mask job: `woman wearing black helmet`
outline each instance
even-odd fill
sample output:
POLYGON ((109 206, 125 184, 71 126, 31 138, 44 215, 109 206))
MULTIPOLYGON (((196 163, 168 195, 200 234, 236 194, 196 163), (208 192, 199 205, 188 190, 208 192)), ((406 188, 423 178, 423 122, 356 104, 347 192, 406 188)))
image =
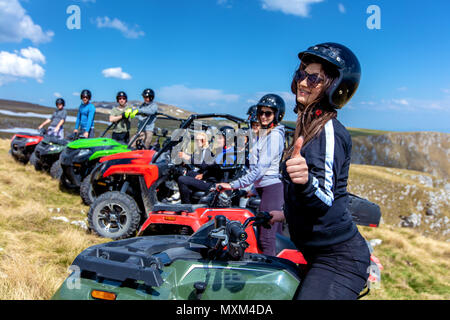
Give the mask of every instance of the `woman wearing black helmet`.
MULTIPOLYGON (((256 139, 256 144, 251 147, 250 162, 250 167, 247 174, 237 180, 230 183, 222 183, 217 185, 217 187, 221 186, 224 190, 241 189, 248 187, 253 184, 261 199, 259 210, 268 212, 276 210, 282 210, 284 201, 283 194, 283 185, 279 173, 279 164, 282 159, 284 149, 285 129, 281 122, 285 113, 285 104, 282 98, 274 94, 270 94, 263 97, 257 105, 257 112, 258 120, 261 126, 256 139)), ((282 223, 276 223, 271 229, 259 228, 258 241, 263 253, 269 255, 276 256, 276 233, 282 233, 282 223)))
POLYGON ((361 72, 359 61, 351 50, 339 44, 325 43, 310 48, 299 54, 301 65, 293 77, 292 90, 297 99, 296 111, 298 115, 294 144, 287 153, 283 165, 283 175, 285 191, 285 202, 284 213, 279 211, 270 213, 274 216, 273 221, 281 221, 285 216, 288 224, 291 238, 308 262, 309 268, 298 294, 298 299, 356 299, 367 283, 370 254, 366 242, 360 234, 347 208, 348 199, 347 184, 351 155, 352 144, 350 135, 345 128, 337 119, 337 110, 343 107, 351 98, 358 88, 361 72))
POLYGON ((43 122, 37 129, 40 130, 47 125, 50 124, 48 129, 47 134, 51 136, 55 136, 61 139, 64 139, 64 129, 63 127, 67 116, 67 112, 68 111, 64 110, 65 105, 65 101, 61 98, 57 98, 56 103, 57 110, 53 114, 51 118, 43 122))

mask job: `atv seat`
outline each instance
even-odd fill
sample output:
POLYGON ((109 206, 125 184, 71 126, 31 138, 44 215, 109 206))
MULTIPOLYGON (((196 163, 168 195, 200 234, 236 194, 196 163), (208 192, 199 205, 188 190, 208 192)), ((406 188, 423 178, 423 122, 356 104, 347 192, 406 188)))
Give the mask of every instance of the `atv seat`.
POLYGON ((276 252, 278 253, 286 249, 298 250, 297 249, 295 245, 288 237, 278 234, 276 234, 276 252))
POLYGON ((171 212, 180 213, 184 212, 191 213, 200 208, 205 208, 208 206, 205 204, 195 204, 197 205, 189 204, 170 204, 158 203, 153 206, 152 212, 171 212))

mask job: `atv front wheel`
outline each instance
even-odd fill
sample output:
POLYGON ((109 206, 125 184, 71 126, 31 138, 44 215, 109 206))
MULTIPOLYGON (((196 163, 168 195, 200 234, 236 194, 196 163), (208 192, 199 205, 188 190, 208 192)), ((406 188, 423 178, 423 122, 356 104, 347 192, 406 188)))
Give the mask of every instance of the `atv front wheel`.
POLYGON ((30 159, 29 163, 34 166, 36 171, 42 171, 42 166, 39 160, 34 152, 33 152, 30 158, 30 159))
POLYGON ((116 240, 128 238, 135 234, 139 226, 141 218, 141 214, 137 205, 133 198, 126 194, 118 192, 108 192, 98 197, 91 206, 88 214, 89 228, 102 237, 116 240))
POLYGON ((60 160, 58 160, 52 164, 50 171, 50 174, 53 179, 60 180, 62 173, 63 170, 62 169, 61 165, 60 160))
POLYGON ((84 203, 85 204, 89 206, 95 201, 96 197, 94 189, 92 186, 91 181, 91 174, 84 179, 83 180, 80 186, 80 195, 84 203))

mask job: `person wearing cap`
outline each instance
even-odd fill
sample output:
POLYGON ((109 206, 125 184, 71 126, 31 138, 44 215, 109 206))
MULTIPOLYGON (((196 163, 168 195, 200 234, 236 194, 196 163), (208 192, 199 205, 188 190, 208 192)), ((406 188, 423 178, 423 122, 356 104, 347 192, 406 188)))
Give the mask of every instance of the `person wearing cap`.
POLYGON ((94 121, 96 112, 96 108, 90 101, 92 98, 92 93, 88 90, 83 90, 80 96, 82 101, 78 111, 75 127, 74 133, 78 134, 79 131, 85 138, 93 138, 95 135, 94 121))
MULTIPOLYGON (((276 210, 282 210, 284 201, 283 190, 283 185, 280 177, 279 166, 284 152, 285 128, 281 123, 285 113, 285 102, 281 97, 275 94, 268 94, 261 98, 257 106, 257 119, 260 124, 260 128, 256 137, 256 143, 250 150, 250 164, 248 172, 242 177, 230 183, 220 183, 216 185, 216 189, 220 187, 224 190, 230 190, 243 189, 253 185, 261 199, 259 210, 268 212, 276 210)), ((282 233, 282 223, 276 222, 271 229, 258 227, 258 243, 263 253, 267 255, 276 256, 276 233, 282 233)))
POLYGON ((285 155, 282 167, 285 196, 284 211, 272 211, 272 222, 287 220, 291 240, 303 254, 308 264, 308 270, 299 289, 297 299, 304 300, 349 300, 357 299, 367 282, 369 276, 370 252, 366 242, 359 232, 347 208, 348 202, 347 185, 351 160, 352 141, 349 132, 337 119, 337 112, 347 104, 358 89, 361 75, 361 67, 356 55, 348 48, 338 43, 324 43, 312 47, 299 54, 300 64, 292 79, 291 90, 296 97, 297 122, 294 142, 285 155))
POLYGON ((68 111, 64 110, 65 105, 65 101, 61 98, 57 98, 56 103, 57 110, 53 114, 51 118, 43 122, 38 128, 39 131, 50 123, 49 129, 48 127, 47 135, 51 136, 55 136, 61 139, 64 139, 64 124, 66 120, 67 116, 67 112, 68 111))
POLYGON ((133 144, 133 148, 137 148, 137 141, 143 141, 145 149, 150 149, 154 133, 155 124, 156 120, 156 114, 158 110, 158 105, 154 101, 155 96, 155 92, 151 89, 145 89, 142 94, 144 100, 143 104, 139 108, 139 115, 137 115, 138 123, 138 132, 145 124, 145 122, 149 116, 154 118, 146 125, 143 131, 133 144))
POLYGON ((111 110, 109 121, 116 124, 112 132, 112 139, 125 144, 128 144, 130 137, 130 126, 131 128, 130 118, 128 117, 126 112, 128 99, 125 92, 122 91, 117 94, 116 99, 119 105, 111 110))

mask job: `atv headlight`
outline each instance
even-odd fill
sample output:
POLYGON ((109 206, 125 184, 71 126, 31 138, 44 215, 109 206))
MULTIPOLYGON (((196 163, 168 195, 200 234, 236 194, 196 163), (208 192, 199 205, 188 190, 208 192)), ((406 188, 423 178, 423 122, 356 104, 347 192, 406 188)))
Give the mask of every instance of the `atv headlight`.
POLYGON ((90 149, 81 149, 76 155, 74 161, 72 162, 78 163, 86 161, 91 155, 92 153, 90 149))
POLYGON ((37 143, 38 141, 39 140, 34 138, 30 138, 26 140, 27 145, 29 143, 37 143))

